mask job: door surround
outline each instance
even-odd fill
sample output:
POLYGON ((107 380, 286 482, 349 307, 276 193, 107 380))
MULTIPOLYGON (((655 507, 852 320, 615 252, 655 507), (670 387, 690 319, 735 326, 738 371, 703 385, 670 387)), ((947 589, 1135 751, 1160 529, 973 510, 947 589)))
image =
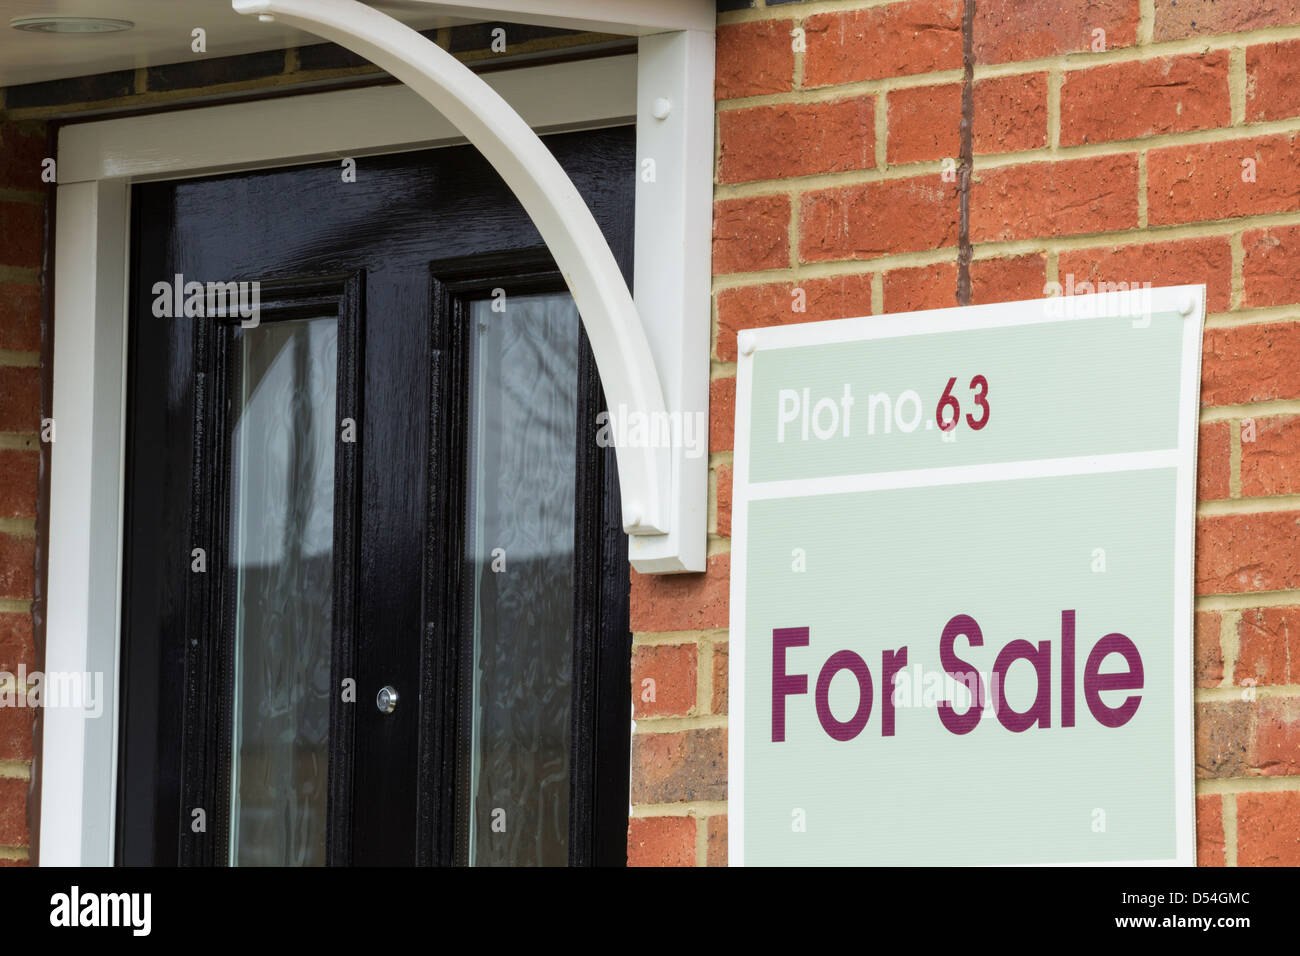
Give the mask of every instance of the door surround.
MULTIPOLYGON (((49 537, 48 606, 44 665, 47 673, 103 674, 102 716, 91 719, 75 708, 47 708, 42 713, 40 859, 42 865, 112 865, 114 854, 122 568, 130 190, 133 182, 180 178, 462 144, 459 132, 407 87, 393 85, 212 106, 69 125, 60 130, 54 256, 54 358, 49 537)), ((637 117, 637 56, 624 55, 496 72, 486 78, 536 132, 553 132, 632 123, 637 117)), ((654 240, 637 229, 637 248, 654 240)))

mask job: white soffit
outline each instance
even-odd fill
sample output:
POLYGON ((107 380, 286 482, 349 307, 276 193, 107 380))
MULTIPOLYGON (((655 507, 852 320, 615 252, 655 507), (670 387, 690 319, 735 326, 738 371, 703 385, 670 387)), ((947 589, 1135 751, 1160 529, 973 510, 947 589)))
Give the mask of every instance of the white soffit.
MULTIPOLYGON (((278 23, 262 23, 234 12, 227 0, 0 0, 0 87, 188 62, 197 57, 213 58, 310 45, 323 41, 311 33, 278 23), (8 26, 12 19, 39 16, 83 16, 130 20, 136 25, 129 31, 100 35, 54 35, 19 31, 8 26), (206 32, 206 53, 196 55, 191 48, 191 32, 200 26, 206 32)), ((636 36, 676 30, 713 31, 714 4, 697 0, 489 0, 483 3, 453 0, 376 0, 367 4, 418 30, 495 21, 636 36)))
MULTIPOLYGON (((10 86, 178 63, 321 43, 320 37, 285 25, 261 23, 233 12, 229 0, 0 0, 0 86, 10 86), (61 35, 26 32, 9 27, 12 19, 39 16, 81 16, 130 20, 136 25, 129 31, 99 35, 61 35), (192 30, 202 27, 206 34, 206 54, 192 53, 192 30)), ((440 9, 423 3, 371 3, 418 31, 483 21, 469 9, 440 9)))
POLYGON ((480 21, 498 21, 557 27, 569 29, 641 36, 664 32, 691 30, 713 32, 716 18, 713 2, 696 0, 485 0, 392 0, 386 4, 370 3, 391 12, 398 10, 437 10, 448 15, 471 16, 480 21))

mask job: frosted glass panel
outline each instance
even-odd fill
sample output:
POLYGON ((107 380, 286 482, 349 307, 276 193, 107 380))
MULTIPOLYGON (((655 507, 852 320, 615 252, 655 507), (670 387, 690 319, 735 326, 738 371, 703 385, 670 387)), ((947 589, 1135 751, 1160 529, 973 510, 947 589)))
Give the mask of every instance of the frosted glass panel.
POLYGON ((579 316, 569 294, 509 297, 505 312, 493 312, 490 300, 472 304, 468 544, 474 569, 469 861, 474 865, 566 865, 568 857, 571 694, 573 643, 574 528, 579 316))
POLYGON ((231 553, 235 571, 235 674, 230 861, 232 865, 324 865, 325 857, 332 597, 337 324, 333 317, 268 323, 243 331, 235 360, 240 363, 239 392, 233 397, 231 553))

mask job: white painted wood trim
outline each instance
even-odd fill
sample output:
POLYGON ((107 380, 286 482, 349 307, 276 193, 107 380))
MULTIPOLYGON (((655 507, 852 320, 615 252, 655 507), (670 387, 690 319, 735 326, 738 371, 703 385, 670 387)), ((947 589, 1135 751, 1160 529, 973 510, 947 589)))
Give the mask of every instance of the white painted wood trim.
MULTIPOLYGON (((69 125, 60 132, 59 184, 126 178, 136 181, 179 178, 369 154, 421 149, 466 142, 463 134, 408 87, 394 85, 301 95, 69 125)), ((536 131, 549 132, 633 122, 636 109, 637 56, 624 55, 489 73, 484 78, 536 131)))
POLYGON ((46 706, 42 715, 40 865, 111 864, 116 773, 117 675, 120 591, 120 524, 122 493, 128 193, 125 181, 107 181, 61 185, 58 190, 55 283, 57 353, 54 366, 47 620, 45 659, 46 674, 100 674, 104 697, 99 717, 74 708, 46 706))
POLYGON ((637 137, 638 176, 636 203, 634 298, 659 373, 669 413, 679 413, 680 440, 669 450, 672 490, 668 503, 668 534, 629 537, 629 558, 639 573, 671 573, 706 569, 708 470, 708 411, 710 368, 714 33, 685 31, 642 37, 638 48, 637 137), (654 181, 647 180, 645 162, 654 162, 654 181))

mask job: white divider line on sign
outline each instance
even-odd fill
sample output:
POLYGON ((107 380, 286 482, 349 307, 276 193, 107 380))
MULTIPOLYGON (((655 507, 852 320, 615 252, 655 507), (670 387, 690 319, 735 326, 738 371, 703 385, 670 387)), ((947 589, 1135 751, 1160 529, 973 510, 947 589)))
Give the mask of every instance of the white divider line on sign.
POLYGON ((956 466, 815 478, 801 478, 749 484, 745 496, 748 501, 804 497, 857 492, 1078 475, 1178 467, 1181 463, 1179 449, 956 466))

